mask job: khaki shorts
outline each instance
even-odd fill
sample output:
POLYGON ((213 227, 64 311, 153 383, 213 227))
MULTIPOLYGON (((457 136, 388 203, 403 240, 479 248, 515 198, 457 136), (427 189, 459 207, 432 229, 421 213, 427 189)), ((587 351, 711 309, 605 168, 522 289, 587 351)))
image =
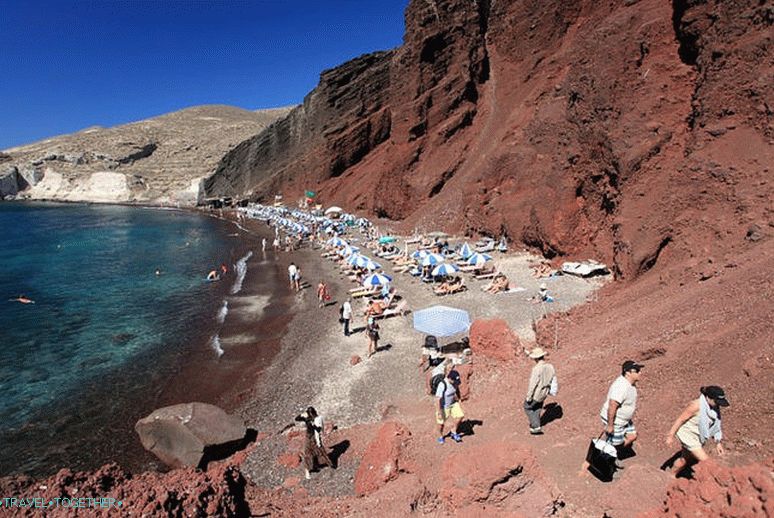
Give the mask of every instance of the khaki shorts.
POLYGON ((677 439, 680 441, 681 445, 684 449, 689 450, 702 449, 702 444, 701 444, 699 435, 688 430, 680 429, 676 434, 677 439))
POLYGON ((443 409, 443 415, 436 415, 436 422, 440 425, 444 423, 446 419, 450 418, 459 419, 463 418, 464 414, 460 404, 457 402, 450 407, 443 409))

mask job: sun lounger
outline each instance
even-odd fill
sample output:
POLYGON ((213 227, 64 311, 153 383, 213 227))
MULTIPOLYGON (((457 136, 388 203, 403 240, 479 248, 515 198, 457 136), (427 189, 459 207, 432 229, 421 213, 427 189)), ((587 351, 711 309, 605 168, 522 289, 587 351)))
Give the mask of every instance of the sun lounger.
POLYGON ((382 291, 380 290, 369 290, 361 289, 360 291, 352 292, 350 292, 350 297, 355 298, 365 297, 370 296, 377 295, 382 291))
POLYGON ((409 312, 408 304, 405 300, 401 300, 398 304, 393 307, 389 308, 385 310, 380 314, 374 316, 375 319, 380 318, 384 318, 397 315, 402 316, 409 312))
POLYGON ((413 237, 411 238, 406 240, 405 243, 408 244, 412 244, 421 242, 422 238, 420 237, 413 237))
POLYGON ((480 280, 493 278, 498 273, 494 271, 491 272, 483 273, 474 275, 475 278, 480 280))

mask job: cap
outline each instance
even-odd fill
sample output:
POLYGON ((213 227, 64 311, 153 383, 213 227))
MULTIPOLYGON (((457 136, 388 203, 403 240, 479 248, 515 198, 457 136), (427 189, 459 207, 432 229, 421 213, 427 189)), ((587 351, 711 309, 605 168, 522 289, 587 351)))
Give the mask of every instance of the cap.
POLYGON ((546 351, 539 347, 534 347, 529 353, 529 357, 533 359, 538 359, 543 357, 547 355, 546 351))
POLYGON ((457 385, 461 383, 461 378, 459 372, 455 370, 451 370, 448 374, 448 377, 451 382, 455 385, 457 385))
POLYGON ((702 392, 705 396, 712 399, 720 406, 729 406, 729 403, 722 388, 718 386, 706 386, 708 387, 703 387, 702 392))
POLYGON ((540 290, 547 290, 547 285, 545 283, 541 283, 539 286, 540 290))
POLYGON ((622 368, 622 374, 626 374, 625 373, 630 371, 635 370, 638 372, 645 366, 632 360, 628 360, 623 363, 622 368))

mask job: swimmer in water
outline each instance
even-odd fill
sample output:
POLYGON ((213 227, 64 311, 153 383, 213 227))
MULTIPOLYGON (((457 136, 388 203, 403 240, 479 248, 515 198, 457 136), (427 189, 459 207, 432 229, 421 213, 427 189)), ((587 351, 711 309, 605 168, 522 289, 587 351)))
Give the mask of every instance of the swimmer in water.
POLYGON ((18 297, 11 299, 8 300, 22 303, 23 304, 36 304, 34 303, 36 302, 29 298, 24 295, 19 295, 18 297))
POLYGON ((210 281, 214 281, 219 280, 219 276, 216 270, 211 270, 207 276, 207 280, 210 281))
POLYGON ((155 271, 155 275, 160 277, 161 273, 160 269, 156 269, 155 271))

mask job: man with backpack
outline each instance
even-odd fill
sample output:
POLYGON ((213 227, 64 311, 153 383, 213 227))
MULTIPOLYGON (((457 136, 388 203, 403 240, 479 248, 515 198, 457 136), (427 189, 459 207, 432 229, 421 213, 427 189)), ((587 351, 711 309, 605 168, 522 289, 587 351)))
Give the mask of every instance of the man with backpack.
POLYGON ((459 425, 464 416, 459 400, 458 387, 460 383, 460 376, 458 372, 452 369, 452 365, 448 362, 445 367, 445 378, 439 382, 435 390, 436 404, 436 422, 439 426, 439 435, 437 442, 444 445, 446 434, 444 432, 444 426, 448 421, 450 430, 448 434, 454 441, 459 443, 463 440, 458 432, 459 425))
POLYGON ((556 379, 555 370, 553 366, 545 361, 546 351, 539 347, 535 347, 529 354, 529 357, 535 360, 535 365, 532 370, 525 399, 523 406, 529 421, 530 430, 530 434, 535 435, 543 435, 540 419, 541 413, 545 399, 551 394, 552 383, 556 379))

